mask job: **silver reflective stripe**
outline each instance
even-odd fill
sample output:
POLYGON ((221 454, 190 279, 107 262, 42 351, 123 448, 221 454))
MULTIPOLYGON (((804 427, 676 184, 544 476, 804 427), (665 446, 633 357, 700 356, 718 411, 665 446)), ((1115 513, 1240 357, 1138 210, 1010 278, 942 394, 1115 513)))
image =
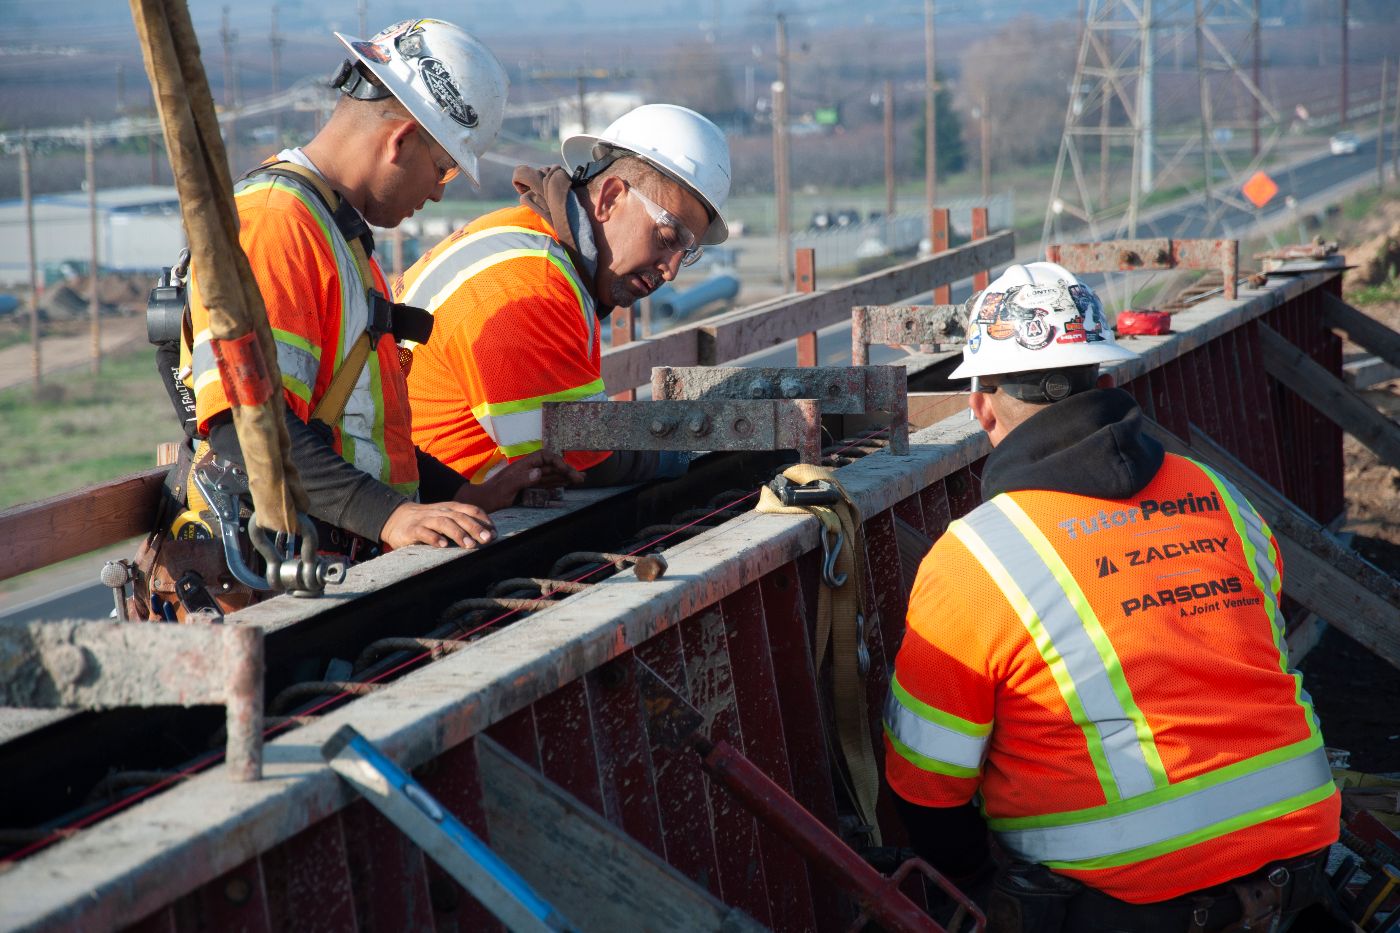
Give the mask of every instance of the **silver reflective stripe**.
POLYGON ((590 348, 597 328, 597 321, 593 298, 562 245, 551 235, 526 228, 506 226, 497 228, 486 228, 463 237, 431 260, 426 268, 405 290, 399 300, 407 304, 422 307, 432 313, 458 288, 470 277, 469 272, 477 267, 488 268, 493 257, 509 258, 504 255, 514 251, 536 251, 544 254, 568 279, 578 299, 588 333, 588 343, 590 348))
POLYGON ((883 718, 894 737, 914 752, 927 758, 974 770, 979 768, 987 741, 987 736, 976 737, 961 733, 924 718, 900 703, 892 689, 887 695, 883 718))
POLYGON ((962 519, 998 558, 1039 619, 1054 649, 1063 661, 1087 717, 1098 734, 1119 795, 1125 799, 1153 791, 1156 785, 1139 741, 1136 726, 1116 694, 1104 662, 1073 605, 1037 550, 992 500, 962 519))
POLYGON ((1266 531, 1264 520, 1245 497, 1223 475, 1197 464, 1207 476, 1220 486, 1234 505, 1245 527, 1245 535, 1254 552, 1255 576, 1261 586, 1261 595, 1270 607, 1269 616, 1275 619, 1276 605, 1273 584, 1278 575, 1277 565, 1270 558, 1270 534, 1266 531))
POLYGON ((210 331, 206 329, 196 336, 191 352, 191 368, 193 376, 193 383, 198 386, 208 373, 217 373, 217 365, 210 340, 210 331))
POLYGON ((1030 862, 1075 862, 1110 856, 1164 843, 1308 793, 1333 781, 1325 752, 1319 746, 1304 754, 1177 797, 1109 817, 1068 825, 1012 830, 997 829, 998 838, 1015 856, 1030 862))

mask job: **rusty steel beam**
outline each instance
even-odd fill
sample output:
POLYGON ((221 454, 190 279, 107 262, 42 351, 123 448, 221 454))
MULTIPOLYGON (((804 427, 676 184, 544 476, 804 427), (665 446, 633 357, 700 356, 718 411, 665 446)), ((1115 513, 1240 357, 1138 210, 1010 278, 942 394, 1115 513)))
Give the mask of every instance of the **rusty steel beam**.
POLYGON ((857 365, 866 365, 869 359, 868 346, 875 344, 934 347, 933 352, 959 347, 966 341, 967 309, 962 305, 892 305, 858 306, 852 308, 852 361, 857 365))
POLYGON ((811 399, 748 400, 744 401, 721 400, 616 402, 545 402, 542 411, 542 446, 554 451, 585 450, 734 451, 797 450, 803 463, 820 463, 821 432, 819 403, 811 399))
POLYGON ((1238 240, 1222 239, 1184 239, 1155 238, 1047 245, 1046 258, 1076 273, 1128 272, 1179 269, 1220 270, 1224 280, 1224 297, 1233 301, 1237 296, 1238 259, 1239 245, 1238 240))
POLYGON ((890 413, 891 454, 906 455, 908 451, 908 424, 907 377, 902 366, 799 367, 766 368, 720 367, 656 367, 651 374, 653 399, 674 400, 815 399, 822 414, 864 414, 874 411, 890 413))
POLYGON ((251 626, 192 624, 181 625, 62 621, 0 626, 0 706, 46 709, 62 708, 90 710, 130 707, 223 705, 227 707, 227 767, 234 780, 251 781, 261 778, 264 662, 262 629, 251 626))

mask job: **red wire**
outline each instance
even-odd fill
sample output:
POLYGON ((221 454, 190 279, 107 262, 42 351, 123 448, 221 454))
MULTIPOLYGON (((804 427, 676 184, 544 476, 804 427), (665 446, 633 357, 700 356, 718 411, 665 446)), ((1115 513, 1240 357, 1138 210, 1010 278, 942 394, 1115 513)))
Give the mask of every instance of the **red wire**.
MULTIPOLYGON (((91 814, 63 827, 17 851, 0 859, 0 865, 17 862, 90 825, 131 806, 143 799, 217 763, 225 757, 224 751, 214 751, 172 775, 118 800, 91 814)), ((634 556, 650 549, 689 528, 719 513, 733 508, 760 494, 760 489, 748 494, 695 519, 629 552, 626 556, 634 556)), ((375 684, 431 656, 432 651, 425 651, 362 683, 375 684)), ((471 630, 454 637, 453 640, 461 641, 524 610, 524 608, 510 609, 471 630)), ((344 692, 325 699, 300 715, 311 716, 352 694, 344 692)), ((263 737, 265 741, 294 723, 291 718, 263 730, 263 737)), ((888 429, 881 428, 855 440, 834 453, 840 454, 888 429)), ((606 568, 606 563, 574 579, 564 582, 581 582, 606 568)), ((548 606, 553 602, 542 597, 537 602, 548 606)))

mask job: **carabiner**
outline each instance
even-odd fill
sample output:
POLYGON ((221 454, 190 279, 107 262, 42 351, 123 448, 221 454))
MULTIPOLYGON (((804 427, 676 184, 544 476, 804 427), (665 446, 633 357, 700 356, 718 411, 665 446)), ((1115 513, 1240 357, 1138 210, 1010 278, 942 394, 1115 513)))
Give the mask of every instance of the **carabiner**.
POLYGON ((843 532, 839 530, 833 531, 823 524, 822 542, 823 552, 822 582, 830 588, 838 588, 844 585, 847 580, 847 574, 835 572, 836 562, 844 542, 843 532), (834 536, 834 544, 829 540, 834 536))

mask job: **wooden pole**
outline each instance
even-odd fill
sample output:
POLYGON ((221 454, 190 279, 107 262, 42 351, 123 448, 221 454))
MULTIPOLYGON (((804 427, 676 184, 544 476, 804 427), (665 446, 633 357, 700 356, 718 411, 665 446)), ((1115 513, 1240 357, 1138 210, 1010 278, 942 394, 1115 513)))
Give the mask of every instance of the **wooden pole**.
POLYGON ((99 230, 95 168, 94 136, 91 120, 86 120, 85 124, 86 132, 85 159, 86 181, 88 194, 90 227, 90 292, 89 301, 91 344, 91 369, 94 374, 101 373, 101 328, 98 292, 99 272, 99 230))
POLYGON ((1378 190, 1383 190, 1385 186, 1384 170, 1385 144, 1385 120, 1387 105, 1387 94, 1389 82, 1389 59, 1384 59, 1382 65, 1382 73, 1380 93, 1380 104, 1378 112, 1378 121, 1376 171, 1378 190))
POLYGON ((885 80, 884 85, 883 103, 885 180, 886 194, 886 218, 892 218, 896 212, 895 149, 894 124, 894 84, 892 80, 885 80))
POLYGON ((30 330, 32 353, 32 377, 34 388, 37 394, 42 384, 40 330, 39 324, 40 306, 40 286, 38 274, 33 205, 31 167, 28 136, 23 135, 20 150, 20 167, 22 194, 25 212, 30 288, 30 330))
POLYGON ((778 79, 773 87, 774 174, 777 213, 776 228, 780 279, 785 292, 793 290, 793 262, 791 253, 790 204, 790 159, 788 127, 788 47, 785 17, 782 13, 776 15, 776 46, 778 70, 778 79))
POLYGON ((1340 128, 1346 128, 1348 124, 1349 106, 1349 38, 1348 34, 1349 0, 1341 0, 1340 4, 1341 48, 1341 105, 1340 128))
POLYGON ((926 199, 925 211, 931 242, 935 234, 933 228, 936 199, 936 163, 937 159, 936 138, 936 75, 935 42, 935 0, 925 0, 924 6, 925 18, 925 174, 926 199))
POLYGON ((1400 59, 1397 59, 1395 105, 1392 123, 1391 144, 1392 174, 1400 179, 1400 59))
POLYGON ((981 159, 981 194, 984 205, 990 202, 990 121, 989 96, 984 92, 981 103, 980 137, 981 159))
POLYGON ((1260 17, 1260 0, 1254 0, 1252 24, 1252 59, 1251 63, 1253 90, 1251 95, 1253 103, 1252 126, 1252 157, 1257 157, 1260 149, 1261 102, 1259 97, 1261 62, 1262 25, 1260 17))

